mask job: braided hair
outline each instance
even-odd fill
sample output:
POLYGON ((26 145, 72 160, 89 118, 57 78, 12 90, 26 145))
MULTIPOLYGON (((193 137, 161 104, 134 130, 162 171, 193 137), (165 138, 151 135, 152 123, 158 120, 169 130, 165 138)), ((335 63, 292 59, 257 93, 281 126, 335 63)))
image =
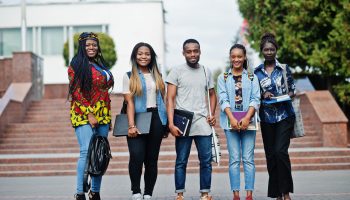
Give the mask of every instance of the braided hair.
POLYGON ((263 50, 265 44, 268 43, 270 43, 274 45, 277 51, 278 47, 277 43, 275 39, 275 35, 271 33, 265 33, 261 38, 260 47, 260 51, 262 51, 262 48, 263 50))
POLYGON ((74 78, 73 82, 69 86, 69 95, 73 94, 76 88, 79 87, 85 98, 91 99, 90 94, 92 84, 92 74, 90 61, 98 64, 101 68, 107 72, 114 83, 113 76, 107 67, 106 63, 103 57, 97 35, 91 32, 82 32, 79 37, 79 42, 77 54, 73 58, 70 63, 74 71, 74 78), (86 42, 88 39, 95 40, 98 48, 96 56, 93 58, 89 58, 86 52, 86 42))
MULTIPOLYGON (((236 44, 238 43, 234 44, 231 48, 230 47, 229 54, 231 54, 231 51, 234 49, 241 49, 243 51, 245 58, 246 56, 246 48, 241 44, 236 44)), ((243 66, 243 68, 247 70, 248 64, 247 57, 244 61, 243 66)))

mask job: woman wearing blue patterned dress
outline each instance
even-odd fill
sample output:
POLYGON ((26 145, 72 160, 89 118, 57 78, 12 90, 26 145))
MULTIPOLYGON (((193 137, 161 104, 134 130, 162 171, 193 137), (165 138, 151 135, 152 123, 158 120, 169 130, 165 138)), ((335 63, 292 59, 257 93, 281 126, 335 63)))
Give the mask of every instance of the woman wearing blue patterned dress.
POLYGON ((276 59, 276 55, 278 48, 274 35, 270 33, 266 33, 262 37, 260 45, 260 49, 265 59, 263 64, 259 65, 255 70, 255 73, 259 80, 260 85, 262 102, 260 108, 261 129, 265 152, 268 172, 269 174, 268 197, 275 198, 278 200, 290 200, 289 192, 293 192, 293 181, 291 171, 291 164, 288 152, 288 150, 290 143, 290 136, 294 128, 295 116, 291 101, 285 101, 277 103, 269 104, 264 103, 264 101, 277 96, 288 94, 291 98, 294 97, 295 85, 288 66, 280 64, 276 59), (285 69, 286 72, 287 81, 284 81, 283 74, 285 69))

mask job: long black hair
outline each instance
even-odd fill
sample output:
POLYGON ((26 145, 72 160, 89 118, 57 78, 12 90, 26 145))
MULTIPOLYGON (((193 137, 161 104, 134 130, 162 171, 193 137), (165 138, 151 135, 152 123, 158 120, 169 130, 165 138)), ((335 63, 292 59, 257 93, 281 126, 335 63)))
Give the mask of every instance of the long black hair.
POLYGON ((104 70, 108 73, 114 84, 113 76, 111 72, 110 72, 104 59, 101 50, 98 38, 96 34, 91 32, 82 32, 79 37, 79 42, 77 54, 73 58, 70 63, 74 71, 74 78, 73 82, 69 86, 69 95, 73 94, 76 88, 80 87, 82 93, 83 93, 84 97, 90 99, 90 93, 92 85, 92 76, 91 65, 89 61, 93 62, 97 64, 104 70), (98 48, 96 56, 93 58, 89 58, 86 52, 86 40, 89 39, 96 40, 98 48))
POLYGON ((245 49, 244 45, 236 43, 237 44, 235 44, 230 48, 229 53, 230 54, 232 53, 230 52, 234 49, 241 49, 243 51, 244 55, 246 58, 244 61, 243 66, 243 68, 247 70, 248 64, 246 53, 246 47, 245 49))

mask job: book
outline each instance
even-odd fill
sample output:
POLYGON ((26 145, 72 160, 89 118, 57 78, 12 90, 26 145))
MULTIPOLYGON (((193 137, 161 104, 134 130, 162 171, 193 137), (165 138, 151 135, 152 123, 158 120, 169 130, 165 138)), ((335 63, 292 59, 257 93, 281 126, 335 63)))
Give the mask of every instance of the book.
POLYGON ((291 101, 291 100, 290 96, 286 94, 287 95, 275 96, 277 97, 272 97, 269 99, 265 99, 264 98, 263 103, 267 104, 271 104, 287 101, 291 101))
POLYGON ((182 136, 189 136, 190 129, 191 127, 192 121, 194 114, 194 112, 192 112, 184 110, 178 109, 174 109, 174 125, 176 126, 183 132, 182 136), (187 125, 185 127, 187 128, 183 129, 184 131, 181 130, 179 126, 182 126, 182 124, 177 124, 179 125, 178 127, 176 123, 175 120, 176 115, 177 115, 179 119, 179 117, 184 117, 189 120, 187 124, 187 120, 182 119, 178 120, 178 122, 185 121, 187 125))
POLYGON ((187 118, 186 117, 175 114, 174 115, 174 125, 179 128, 183 136, 187 131, 190 120, 187 118))
MULTIPOLYGON (((257 130, 259 129, 258 124, 257 117, 257 113, 255 113, 253 117, 252 117, 248 126, 247 130, 257 130)), ((238 123, 247 113, 246 111, 235 111, 231 113, 233 114, 233 116, 237 119, 238 123)), ((227 116, 227 125, 231 130, 232 128, 232 126, 231 126, 229 118, 227 116)))

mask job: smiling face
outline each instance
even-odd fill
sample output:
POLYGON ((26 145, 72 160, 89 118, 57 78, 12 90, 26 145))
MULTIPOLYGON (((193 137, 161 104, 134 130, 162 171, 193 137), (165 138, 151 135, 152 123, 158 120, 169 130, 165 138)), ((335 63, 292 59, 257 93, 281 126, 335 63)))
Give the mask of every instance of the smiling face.
POLYGON ((246 55, 245 55, 243 50, 239 48, 233 48, 230 53, 230 59, 232 66, 233 69, 237 69, 238 70, 243 68, 244 63, 246 59, 246 55))
POLYGON ((188 65, 192 66, 196 66, 199 61, 201 52, 200 49, 199 45, 196 43, 188 43, 184 46, 183 53, 183 54, 185 58, 188 65))
POLYGON ((149 48, 145 46, 140 46, 142 47, 138 48, 136 56, 136 61, 139 67, 148 67, 149 63, 150 65, 151 59, 151 52, 149 48))
POLYGON ((89 58, 95 58, 98 52, 98 48, 97 41, 88 39, 87 41, 86 39, 86 43, 85 46, 86 52, 89 58))
POLYGON ((271 61, 275 60, 276 55, 277 51, 276 47, 271 43, 270 42, 266 42, 263 47, 262 52, 263 55, 265 59, 265 61, 271 61))

